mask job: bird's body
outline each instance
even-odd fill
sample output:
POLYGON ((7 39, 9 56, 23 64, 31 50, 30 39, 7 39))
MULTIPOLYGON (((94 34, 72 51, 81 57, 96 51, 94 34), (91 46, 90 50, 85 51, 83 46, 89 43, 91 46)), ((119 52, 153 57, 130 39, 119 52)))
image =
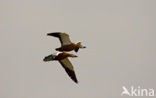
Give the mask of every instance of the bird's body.
POLYGON ((59 52, 55 53, 45 57, 43 60, 46 62, 48 61, 52 61, 55 60, 60 62, 60 63, 63 67, 67 73, 71 78, 74 82, 78 83, 74 70, 74 69, 71 62, 69 61, 68 57, 78 57, 76 55, 67 53, 65 52, 59 52))
POLYGON ((55 49, 58 51, 70 51, 75 50, 75 51, 79 49, 79 47, 74 43, 70 43, 72 44, 62 46, 58 48, 55 49))
POLYGON ((75 43, 71 42, 71 41, 68 34, 59 32, 55 32, 53 33, 49 33, 46 35, 53 36, 59 38, 59 39, 61 43, 61 47, 55 49, 60 52, 55 53, 45 57, 43 60, 46 62, 49 61, 54 61, 52 60, 58 61, 59 61, 59 62, 63 67, 69 76, 74 82, 78 83, 78 81, 76 77, 76 75, 74 71, 73 65, 72 64, 69 60, 68 57, 77 57, 77 56, 73 54, 67 53, 68 52, 74 50, 76 52, 78 52, 79 48, 86 48, 86 47, 81 45, 81 42, 75 43), (67 52, 65 52, 66 50, 67 52))
POLYGON ((81 45, 81 42, 76 43, 76 44, 72 42, 71 41, 68 34, 59 32, 55 32, 53 33, 49 33, 46 35, 53 36, 59 38, 59 39, 61 43, 61 47, 55 49, 58 51, 70 51, 75 50, 73 51, 78 52, 79 48, 86 48, 86 47, 81 45))

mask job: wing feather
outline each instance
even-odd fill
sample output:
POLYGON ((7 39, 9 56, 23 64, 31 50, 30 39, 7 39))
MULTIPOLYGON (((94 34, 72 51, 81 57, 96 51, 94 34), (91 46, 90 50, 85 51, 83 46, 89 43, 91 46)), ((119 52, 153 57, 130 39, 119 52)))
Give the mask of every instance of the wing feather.
POLYGON ((53 36, 59 38, 60 41, 62 46, 68 45, 72 43, 70 39, 68 34, 59 32, 56 32, 52 33, 48 33, 47 35, 53 36))
POLYGON ((76 75, 74 71, 74 69, 71 63, 68 58, 66 58, 64 59, 59 61, 69 76, 74 82, 78 83, 78 81, 76 77, 76 75))

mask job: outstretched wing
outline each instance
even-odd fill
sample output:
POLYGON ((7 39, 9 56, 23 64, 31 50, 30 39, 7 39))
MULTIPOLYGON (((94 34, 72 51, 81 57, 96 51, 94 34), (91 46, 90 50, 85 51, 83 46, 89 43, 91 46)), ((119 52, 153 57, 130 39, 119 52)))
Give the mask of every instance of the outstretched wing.
POLYGON ((78 81, 76 77, 76 75, 74 71, 74 69, 71 63, 68 58, 66 58, 64 59, 59 61, 67 73, 74 82, 78 83, 78 81))
POLYGON ((62 46, 71 44, 72 43, 70 39, 68 34, 59 32, 56 32, 52 33, 48 33, 47 35, 53 36, 59 38, 60 41, 62 46))

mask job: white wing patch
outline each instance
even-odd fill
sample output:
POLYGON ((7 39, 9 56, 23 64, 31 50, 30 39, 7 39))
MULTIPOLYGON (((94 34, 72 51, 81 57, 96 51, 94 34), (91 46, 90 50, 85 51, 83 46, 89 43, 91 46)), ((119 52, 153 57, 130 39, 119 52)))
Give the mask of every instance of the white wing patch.
POLYGON ((64 33, 60 33, 60 39, 62 43, 62 46, 71 44, 73 42, 71 42, 68 34, 64 33))
POLYGON ((52 54, 54 55, 52 56, 56 56, 55 57, 59 55, 59 54, 63 52, 57 52, 52 54))
POLYGON ((71 70, 73 70, 73 67, 71 63, 68 58, 66 58, 60 61, 64 66, 65 67, 71 70))

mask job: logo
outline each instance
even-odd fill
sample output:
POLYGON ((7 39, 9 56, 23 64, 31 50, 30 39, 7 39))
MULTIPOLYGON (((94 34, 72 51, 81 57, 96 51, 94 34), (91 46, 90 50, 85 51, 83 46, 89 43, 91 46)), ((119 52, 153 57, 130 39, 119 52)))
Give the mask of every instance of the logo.
POLYGON ((123 92, 122 90, 121 96, 154 96, 154 89, 149 89, 139 87, 141 86, 136 87, 132 86, 128 89, 124 86, 122 86, 123 92))

